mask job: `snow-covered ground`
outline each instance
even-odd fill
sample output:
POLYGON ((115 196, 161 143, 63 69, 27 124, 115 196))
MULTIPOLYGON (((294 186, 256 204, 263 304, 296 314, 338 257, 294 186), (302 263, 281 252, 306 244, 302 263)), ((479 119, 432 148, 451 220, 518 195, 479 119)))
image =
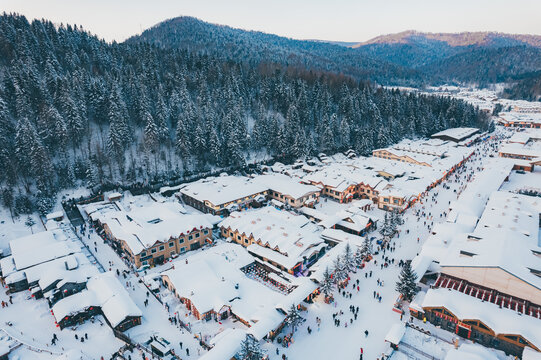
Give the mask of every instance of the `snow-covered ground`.
MULTIPOLYGON (((358 359, 362 347, 365 359, 377 359, 389 351, 389 345, 383 341, 392 325, 409 320, 407 313, 402 320, 400 314, 392 310, 398 296, 394 288, 400 269, 397 264, 401 260, 411 260, 417 255, 433 224, 444 221, 443 213, 467 185, 466 178, 478 172, 488 158, 488 144, 481 144, 476 147, 483 155, 477 154, 445 182, 446 187, 439 185, 411 209, 407 210, 398 236, 391 240, 390 246, 393 250, 380 251, 365 268, 351 275, 348 287, 340 293, 335 291, 335 302, 327 305, 320 296, 301 313, 306 320, 294 335, 292 344, 286 349, 276 342, 263 344, 271 359, 281 359, 283 353, 290 359, 358 359), (350 310, 351 306, 359 310, 356 318, 350 310), (388 268, 382 266, 387 256, 388 268), (334 319, 338 319, 341 323, 336 327, 334 319), (317 325, 316 318, 321 319, 321 326, 317 325), (381 297, 381 301, 376 300, 376 294, 381 297), (379 279, 383 286, 377 285, 379 279)), ((216 334, 228 328, 246 328, 242 324, 228 320, 219 323, 197 321, 176 298, 163 289, 155 296, 149 292, 142 280, 143 275, 147 279, 171 267, 172 263, 167 263, 142 274, 134 272, 119 257, 95 232, 86 230, 82 232, 78 228, 78 234, 105 270, 119 271, 119 279, 143 313, 142 324, 125 332, 136 343, 144 343, 154 335, 167 339, 176 353, 181 355, 182 359, 195 359, 207 351, 199 345, 198 334, 216 334), (191 324, 192 333, 170 321, 171 317, 177 317, 191 324)), ((30 299, 28 291, 13 295, 13 305, 0 309, 1 318, 0 329, 27 345, 13 352, 14 358, 27 359, 51 359, 70 349, 76 349, 88 358, 107 358, 124 344, 114 337, 111 330, 103 321, 87 322, 73 329, 60 330, 54 326, 54 319, 45 300, 30 299), (51 346, 52 333, 57 333, 59 341, 55 346, 51 346), (89 338, 83 342, 75 339, 76 333, 79 338, 86 333, 89 338)), ((414 347, 418 347, 435 358, 443 359, 446 352, 453 348, 451 334, 435 328, 429 324, 420 324, 438 337, 428 336, 411 329, 407 330, 403 342, 414 347)), ((7 241, 29 233, 30 229, 24 225, 24 220, 13 223, 8 213, 0 209, 0 248, 7 247, 7 241)), ((326 214, 334 214, 350 206, 323 198, 316 209, 326 214)), ((372 213, 379 218, 383 218, 383 211, 373 208, 372 213)), ((403 353, 395 352, 392 359, 405 358, 403 353)), ((279 338, 292 331, 286 327, 279 338)), ((35 230, 42 225, 36 217, 35 230)), ((10 301, 4 292, 0 299, 10 301)), ((193 253, 180 255, 180 259, 193 253)))
MULTIPOLYGON (((375 256, 376 264, 373 260, 363 269, 352 275, 347 291, 352 294, 351 299, 335 293, 336 302, 332 304, 325 304, 320 296, 315 303, 310 305, 303 315, 307 320, 294 336, 294 343, 287 349, 276 343, 265 344, 271 359, 279 359, 284 352, 289 359, 358 359, 363 348, 365 359, 376 359, 389 349, 389 345, 383 341, 387 333, 393 324, 400 322, 400 314, 391 311, 398 295, 394 288, 400 269, 397 264, 400 259, 411 260, 418 254, 423 242, 429 234, 428 225, 445 220, 439 215, 448 209, 449 202, 457 199, 458 193, 467 185, 466 176, 476 173, 488 156, 475 155, 445 183, 449 190, 440 185, 430 191, 422 201, 406 211, 400 234, 392 240, 391 245, 396 249, 392 252, 386 251, 375 256), (394 265, 381 269, 382 259, 386 256, 394 260, 394 265), (349 310, 350 306, 359 307, 357 321, 349 310), (340 327, 335 326, 332 315, 340 312, 344 314, 336 316, 340 321, 340 327), (418 210, 427 214, 424 218, 415 216, 418 210), (381 303, 374 298, 374 291, 382 297, 381 303), (316 316, 323 320, 318 331, 316 316), (359 280, 359 291, 350 284, 356 284, 359 280), (384 286, 377 286, 377 279, 383 282, 384 286), (310 335, 307 330, 308 326, 314 330, 310 335), (372 277, 365 276, 371 272, 372 277), (277 347, 280 355, 276 355, 277 347), (368 330, 368 336, 364 335, 368 330)), ((342 205, 329 200, 322 202, 318 210, 328 213, 338 211, 342 205)), ((480 144, 479 149, 487 146, 480 144)), ((407 316, 402 320, 407 320, 407 316)))

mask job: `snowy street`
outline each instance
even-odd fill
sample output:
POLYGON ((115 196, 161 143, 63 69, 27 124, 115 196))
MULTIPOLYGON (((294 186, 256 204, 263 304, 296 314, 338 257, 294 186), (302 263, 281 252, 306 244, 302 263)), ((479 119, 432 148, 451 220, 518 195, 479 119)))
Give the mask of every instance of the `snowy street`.
MULTIPOLYGON (((460 191, 467 183, 465 179, 479 170, 488 157, 488 153, 482 156, 475 155, 443 184, 448 185, 448 190, 441 185, 433 189, 417 204, 413 208, 406 210, 404 217, 405 223, 401 227, 399 237, 392 238, 390 246, 394 251, 382 251, 363 269, 352 275, 345 292, 352 294, 351 299, 335 292, 334 296, 336 300, 334 304, 325 304, 320 296, 315 303, 308 306, 308 311, 303 313, 307 320, 294 336, 294 342, 289 349, 278 346, 280 356, 276 354, 277 344, 266 344, 271 359, 280 359, 283 352, 292 360, 309 358, 316 359, 359 359, 361 347, 366 359, 377 359, 389 347, 384 341, 385 336, 393 324, 400 322, 400 315, 391 309, 399 296, 394 287, 400 270, 397 264, 401 260, 411 260, 417 255, 422 243, 429 233, 427 226, 444 221, 445 217, 439 215, 448 209, 449 201, 456 200, 460 191), (352 321, 353 315, 349 310, 350 306, 359 307, 357 319, 352 321), (380 268, 386 256, 395 262, 386 268, 380 268), (332 313, 344 313, 337 316, 340 321, 340 327, 334 325, 332 313), (426 213, 426 217, 416 217, 417 210, 426 213), (319 331, 316 322, 316 317, 322 319, 319 331), (374 292, 382 297, 381 303, 375 299, 374 292), (307 329, 308 325, 314 331, 309 335, 307 329), (383 286, 378 286, 377 280, 383 281, 383 286), (359 292, 352 284, 356 285, 359 281, 359 292), (371 277, 365 276, 371 273, 371 277), (368 330, 368 336, 364 335, 368 330)), ((485 144, 481 144, 475 148, 484 153, 485 144)), ((409 316, 405 314, 403 321, 408 320, 409 316)), ((376 232, 368 235, 375 236, 376 232)))

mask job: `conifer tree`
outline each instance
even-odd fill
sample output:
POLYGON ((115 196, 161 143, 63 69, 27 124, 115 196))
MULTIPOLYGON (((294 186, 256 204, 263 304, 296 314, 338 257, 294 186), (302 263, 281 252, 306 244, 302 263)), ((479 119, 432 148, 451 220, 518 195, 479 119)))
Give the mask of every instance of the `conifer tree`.
POLYGON ((354 255, 350 245, 348 241, 345 247, 344 253, 343 256, 343 266, 345 271, 349 273, 350 272, 354 271, 356 266, 355 264, 354 255))
POLYGON ((399 275, 399 278, 396 284, 396 289, 402 296, 405 301, 411 301, 416 293, 416 284, 417 276, 411 267, 411 261, 406 261, 399 275))
POLYGON ((296 305, 292 304, 289 310, 288 311, 286 319, 286 323, 290 326, 291 326, 293 334, 295 332, 297 328, 304 320, 301 316, 299 310, 298 310, 296 305))
POLYGON ((241 348, 239 352, 236 357, 236 359, 241 360, 262 360, 265 354, 258 341, 250 334, 246 334, 245 339, 241 343, 241 348))
POLYGON ((368 238, 366 236, 363 242, 361 250, 360 248, 360 253, 362 257, 363 260, 366 260, 372 253, 372 243, 368 238))
POLYGON ((344 266, 343 260, 341 256, 337 256, 333 263, 333 277, 335 284, 339 284, 345 280, 347 279, 348 275, 346 270, 344 266))
POLYGON ((321 292, 326 296, 324 297, 331 297, 334 286, 333 282, 332 275, 328 267, 326 267, 325 272, 324 270, 322 282, 320 288, 321 292))

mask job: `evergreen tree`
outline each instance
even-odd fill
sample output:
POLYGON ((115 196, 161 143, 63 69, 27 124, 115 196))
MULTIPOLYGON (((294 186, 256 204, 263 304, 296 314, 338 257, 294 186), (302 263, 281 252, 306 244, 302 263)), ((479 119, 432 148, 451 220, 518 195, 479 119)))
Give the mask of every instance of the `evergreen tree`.
POLYGON ((367 238, 369 237, 365 237, 362 247, 360 250, 360 254, 363 260, 366 260, 371 254, 372 256, 372 242, 367 238))
POLYGON ((333 294, 332 293, 334 287, 332 275, 328 267, 327 266, 323 274, 323 279, 321 283, 320 288, 321 292, 326 296, 324 297, 329 297, 333 294))
POLYGON ((389 212, 385 212, 384 218, 384 222, 381 226, 379 231, 385 240, 389 240, 394 234, 396 229, 395 225, 392 219, 392 214, 389 212))
POLYGON ((345 247, 344 253, 342 259, 343 266, 345 271, 348 273, 354 271, 356 267, 354 256, 353 252, 349 243, 350 242, 348 242, 345 247))
POLYGON ((411 267, 411 261, 406 261, 399 275, 399 278, 396 284, 396 289, 402 296, 405 301, 411 301, 416 293, 416 284, 417 276, 411 267))
POLYGON ((239 360, 262 360, 265 355, 264 352, 259 343, 251 334, 246 334, 245 339, 241 343, 241 348, 239 352, 235 357, 239 360))
POLYGON ((299 311, 296 306, 293 303, 288 311, 286 319, 286 323, 290 326, 291 326, 293 334, 295 332, 297 328, 304 320, 301 316, 299 311))
POLYGON ((345 280, 347 279, 348 275, 347 270, 345 269, 343 261, 341 256, 337 256, 333 263, 333 276, 335 284, 339 284, 345 280))

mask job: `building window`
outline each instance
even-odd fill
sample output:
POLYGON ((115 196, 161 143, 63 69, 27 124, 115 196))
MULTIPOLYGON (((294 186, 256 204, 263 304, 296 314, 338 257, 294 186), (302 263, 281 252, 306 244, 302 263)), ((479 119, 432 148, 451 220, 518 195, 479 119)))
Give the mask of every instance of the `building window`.
POLYGON ((209 232, 209 231, 205 229, 203 232, 206 236, 209 232))
POLYGON ((185 247, 181 247, 180 252, 181 253, 185 253, 186 252, 186 248, 185 247))
POLYGON ((165 248, 164 244, 163 246, 162 244, 159 248, 160 251, 163 251, 165 248))
POLYGON ((246 239, 243 241, 247 244, 250 242, 248 241, 250 240, 246 239))
POLYGON ((152 249, 151 250, 152 255, 153 254, 157 252, 157 250, 158 249, 154 248, 152 249))
POLYGON ((188 238, 189 242, 190 241, 193 239, 193 235, 189 235, 188 238))
POLYGON ((170 249, 172 247, 174 247, 174 242, 170 242, 169 245, 170 249))
POLYGON ((179 238, 179 242, 180 244, 184 243, 184 238, 179 238))
POLYGON ((146 256, 146 252, 141 252, 140 255, 141 257, 145 257, 146 256))
POLYGON ((195 238, 199 238, 200 237, 200 233, 196 233, 195 236, 195 238))

